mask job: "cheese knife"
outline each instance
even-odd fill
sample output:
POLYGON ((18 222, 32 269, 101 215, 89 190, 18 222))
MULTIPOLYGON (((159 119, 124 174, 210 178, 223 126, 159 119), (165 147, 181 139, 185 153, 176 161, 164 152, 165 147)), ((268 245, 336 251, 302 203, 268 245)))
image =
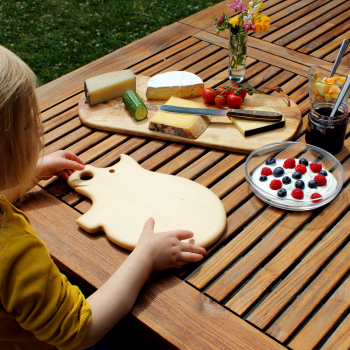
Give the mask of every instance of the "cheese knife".
POLYGON ((277 122, 282 119, 282 114, 276 112, 272 112, 256 110, 229 109, 218 109, 198 108, 194 108, 184 107, 169 105, 161 105, 158 109, 164 112, 180 113, 189 114, 194 114, 204 116, 229 117, 233 117, 242 119, 253 120, 266 121, 277 122))

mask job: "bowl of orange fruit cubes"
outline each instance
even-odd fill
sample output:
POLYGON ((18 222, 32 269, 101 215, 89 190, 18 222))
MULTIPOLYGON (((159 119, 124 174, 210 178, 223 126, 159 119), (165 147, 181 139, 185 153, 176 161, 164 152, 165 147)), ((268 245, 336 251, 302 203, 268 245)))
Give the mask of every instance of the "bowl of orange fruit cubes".
MULTIPOLYGON (((338 97, 347 77, 350 73, 350 68, 339 66, 335 74, 331 77, 329 77, 333 66, 325 64, 326 65, 322 65, 314 66, 309 69, 309 74, 310 94, 309 94, 311 105, 316 101, 325 99, 326 100, 337 100, 338 97)), ((349 94, 345 97, 348 102, 349 94)))

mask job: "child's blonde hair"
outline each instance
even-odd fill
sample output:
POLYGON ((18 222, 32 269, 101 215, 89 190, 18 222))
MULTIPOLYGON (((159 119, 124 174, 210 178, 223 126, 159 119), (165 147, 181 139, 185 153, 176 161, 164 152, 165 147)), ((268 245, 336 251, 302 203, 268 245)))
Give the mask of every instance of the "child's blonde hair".
MULTIPOLYGON (((33 182, 34 176, 35 165, 38 159, 40 150, 40 144, 41 122, 39 108, 35 92, 36 80, 36 76, 32 71, 20 58, 10 51, 0 45, 0 191, 5 191, 14 187, 18 187, 19 191, 18 193, 22 196, 33 182)), ((5 215, 10 208, 5 198, 0 195, 0 212, 5 215)), ((0 224, 4 221, 0 219, 0 224)))

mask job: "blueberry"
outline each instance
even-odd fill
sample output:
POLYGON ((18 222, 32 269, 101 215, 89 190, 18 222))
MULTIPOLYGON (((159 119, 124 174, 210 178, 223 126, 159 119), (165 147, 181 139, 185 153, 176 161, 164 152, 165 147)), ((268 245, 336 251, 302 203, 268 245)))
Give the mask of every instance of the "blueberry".
POLYGON ((313 189, 317 188, 317 182, 314 180, 310 180, 308 184, 309 189, 310 188, 315 188, 313 189))
POLYGON ((292 177, 295 179, 301 179, 302 175, 300 172, 296 172, 292 174, 292 177))
POLYGON ((292 180, 291 179, 289 176, 284 176, 282 180, 283 184, 288 185, 286 184, 290 184, 292 180))
POLYGON ((302 189, 306 188, 305 187, 305 185, 304 181, 300 180, 299 180, 295 182, 295 188, 302 189))
POLYGON ((273 176, 276 177, 280 177, 284 175, 284 169, 281 167, 276 167, 273 171, 273 176))
POLYGON ((259 181, 264 182, 268 180, 266 179, 268 179, 266 175, 261 175, 259 179, 259 181))
POLYGON ((323 170, 322 169, 319 173, 320 175, 327 176, 328 175, 327 171, 323 170))
POLYGON ((302 165, 308 166, 309 164, 307 160, 305 158, 301 158, 299 161, 299 164, 304 164, 302 165))
POLYGON ((276 164, 276 160, 273 158, 268 158, 265 163, 267 165, 271 165, 276 164))
POLYGON ((283 188, 281 188, 277 193, 278 197, 285 197, 287 195, 287 191, 283 188))

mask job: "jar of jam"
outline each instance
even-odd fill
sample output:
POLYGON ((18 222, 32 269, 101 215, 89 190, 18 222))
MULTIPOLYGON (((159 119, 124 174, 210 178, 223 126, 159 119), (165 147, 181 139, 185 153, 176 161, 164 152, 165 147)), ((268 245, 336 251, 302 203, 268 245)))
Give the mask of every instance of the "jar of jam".
POLYGON ((307 143, 321 148, 333 154, 339 152, 343 146, 348 122, 348 110, 346 104, 341 104, 333 118, 329 118, 335 103, 335 101, 327 100, 318 100, 312 104, 308 118, 308 124, 305 138, 307 143))

